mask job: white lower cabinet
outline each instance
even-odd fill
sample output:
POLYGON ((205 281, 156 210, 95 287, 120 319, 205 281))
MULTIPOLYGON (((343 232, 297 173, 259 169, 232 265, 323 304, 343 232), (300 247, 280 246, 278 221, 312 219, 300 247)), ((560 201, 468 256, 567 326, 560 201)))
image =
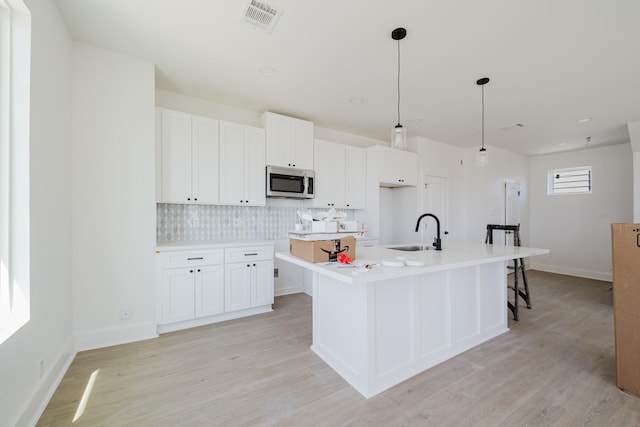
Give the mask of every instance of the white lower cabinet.
POLYGON ((166 332, 271 311, 274 299, 273 258, 274 254, 273 246, 270 245, 197 250, 166 250, 160 251, 157 274, 159 283, 158 332, 166 332))
POLYGON ((224 265, 208 266, 198 266, 167 269, 162 272, 162 323, 169 323, 193 319, 200 317, 218 314, 224 312, 224 265))
POLYGON ((225 256, 227 262, 225 265, 225 311, 232 311, 272 304, 274 300, 273 257, 273 247, 269 251, 265 251, 260 248, 241 248, 227 249, 225 256), (243 262, 229 262, 227 261, 241 258, 243 262))

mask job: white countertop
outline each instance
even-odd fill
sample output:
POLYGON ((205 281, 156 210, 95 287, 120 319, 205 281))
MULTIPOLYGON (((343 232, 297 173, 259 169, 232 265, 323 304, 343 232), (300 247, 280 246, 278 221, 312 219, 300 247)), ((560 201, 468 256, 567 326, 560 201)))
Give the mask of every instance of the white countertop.
POLYGON ((174 241, 159 243, 155 246, 158 251, 167 250, 211 249, 226 248, 252 246, 274 245, 274 242, 270 240, 244 239, 230 239, 228 240, 212 240, 190 241, 174 241))
MULTIPOLYGON (((445 248, 441 251, 430 250, 413 252, 390 249, 386 246, 378 246, 358 248, 352 267, 336 263, 312 263, 292 255, 288 252, 277 252, 275 257, 281 259, 347 283, 365 283, 411 276, 438 271, 527 257, 548 254, 550 250, 537 248, 506 246, 471 242, 447 242, 445 248), (423 263, 423 266, 384 267, 381 263, 386 260, 397 261, 398 257, 423 263), (373 264, 374 268, 363 268, 364 264, 373 264)), ((387 245, 391 246, 403 246, 401 245, 387 245)))

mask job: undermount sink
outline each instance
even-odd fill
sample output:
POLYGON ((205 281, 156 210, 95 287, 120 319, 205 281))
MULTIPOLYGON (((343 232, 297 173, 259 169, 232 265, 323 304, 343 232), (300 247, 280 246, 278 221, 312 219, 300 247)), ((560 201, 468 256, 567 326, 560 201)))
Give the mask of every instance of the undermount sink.
POLYGON ((415 245, 411 245, 409 246, 389 247, 388 249, 398 250, 403 251, 422 251, 431 249, 427 246, 415 245))

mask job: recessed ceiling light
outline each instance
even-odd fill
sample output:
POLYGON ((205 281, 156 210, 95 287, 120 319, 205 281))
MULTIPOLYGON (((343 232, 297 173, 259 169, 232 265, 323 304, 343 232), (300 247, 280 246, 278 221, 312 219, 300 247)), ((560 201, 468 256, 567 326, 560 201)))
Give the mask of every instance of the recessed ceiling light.
POLYGON ((592 118, 585 118, 577 120, 577 123, 586 123, 592 120, 592 118))
POLYGON ((359 97, 354 97, 356 98, 351 98, 350 101, 351 104, 362 104, 364 103, 364 99, 359 97))
POLYGON ((263 66, 259 68, 259 71, 262 75, 267 76, 272 76, 276 74, 276 72, 275 68, 268 66, 263 66))

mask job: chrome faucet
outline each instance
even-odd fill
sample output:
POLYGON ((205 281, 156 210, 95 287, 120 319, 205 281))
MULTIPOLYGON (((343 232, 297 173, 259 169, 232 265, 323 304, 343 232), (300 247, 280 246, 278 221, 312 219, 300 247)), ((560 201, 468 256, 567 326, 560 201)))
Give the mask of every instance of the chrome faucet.
POLYGON ((415 230, 417 233, 419 229, 420 221, 425 217, 431 217, 436 220, 437 230, 437 234, 433 244, 435 250, 442 250, 441 238, 440 229, 440 222, 438 218, 433 214, 429 213, 425 213, 420 216, 417 221, 415 230))

